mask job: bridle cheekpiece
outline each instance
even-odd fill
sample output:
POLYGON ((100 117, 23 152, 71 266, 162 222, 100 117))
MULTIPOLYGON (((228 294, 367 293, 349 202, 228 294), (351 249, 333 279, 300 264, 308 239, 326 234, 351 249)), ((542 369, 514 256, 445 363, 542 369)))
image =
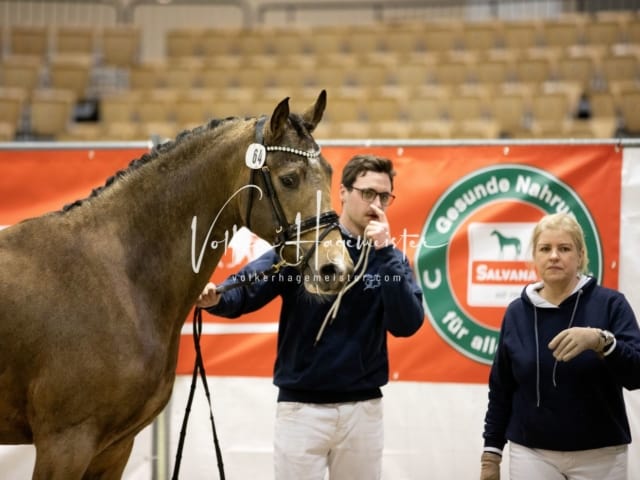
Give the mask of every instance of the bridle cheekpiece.
MULTIPOLYGON (((255 129, 255 143, 251 144, 247 150, 246 161, 251 170, 249 185, 256 185, 256 173, 260 171, 265 188, 267 196, 271 203, 273 213, 278 224, 276 231, 275 246, 281 249, 291 240, 315 228, 317 229, 324 228, 319 234, 315 243, 305 254, 298 264, 304 264, 308 261, 316 246, 331 230, 338 227, 338 214, 334 211, 321 212, 317 215, 309 217, 299 222, 292 223, 288 221, 277 195, 266 160, 267 152, 282 152, 297 155, 312 160, 320 158, 321 147, 308 151, 302 150, 294 147, 277 145, 264 145, 263 128, 268 117, 262 116, 257 121, 255 129)), ((250 217, 253 204, 253 188, 250 188, 246 217, 246 225, 250 230, 250 217)))

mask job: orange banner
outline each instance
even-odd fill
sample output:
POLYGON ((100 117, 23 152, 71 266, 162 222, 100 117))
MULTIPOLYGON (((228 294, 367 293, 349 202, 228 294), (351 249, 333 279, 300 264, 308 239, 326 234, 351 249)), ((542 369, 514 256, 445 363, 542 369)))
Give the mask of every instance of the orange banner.
MULTIPOLYGON (((334 168, 334 209, 340 211, 337 195, 341 169, 352 154, 369 152, 392 158, 397 172, 394 183, 397 200, 387 212, 397 247, 407 254, 425 297, 427 317, 419 333, 408 339, 389 338, 392 380, 485 383, 504 307, 535 275, 528 261, 528 238, 533 224, 542 214, 565 210, 575 214, 585 229, 592 273, 605 285, 616 289, 618 276, 621 154, 614 146, 498 146, 474 147, 325 147, 322 151, 334 168)), ((143 149, 0 151, 0 227, 59 208, 90 193, 91 189, 104 184, 107 178, 143 153, 143 149)), ((204 314, 205 326, 201 344, 208 375, 271 376, 275 352, 279 301, 275 301, 260 311, 232 321, 204 314)), ((212 277, 218 283, 266 248, 248 233, 240 230, 212 277)), ((190 319, 186 320, 177 373, 190 373, 194 365, 190 319)))
POLYGON ((128 149, 121 149, 12 150, 0 150, 0 225, 10 225, 21 220, 59 209, 66 204, 88 196, 93 188, 104 185, 105 181, 117 171, 127 166, 130 161, 148 152, 148 149, 128 149))
MULTIPOLYGON (((505 306, 535 275, 526 259, 528 238, 533 224, 543 214, 564 209, 574 212, 585 227, 593 272, 605 286, 616 288, 618 276, 621 151, 612 146, 550 146, 424 147, 325 147, 322 151, 334 168, 333 189, 335 210, 340 211, 337 194, 342 167, 353 154, 368 152, 386 156, 393 160, 397 173, 394 183, 397 199, 387 212, 397 247, 406 252, 421 280, 428 316, 422 329, 410 339, 389 337, 390 377, 395 380, 486 383, 488 377, 489 363, 497 344, 497 334, 505 306), (434 225, 435 233, 450 227, 449 235, 436 235, 436 243, 447 245, 442 253, 423 247, 429 223, 434 225), (493 229, 509 234, 502 251, 493 229), (429 264, 441 261, 443 267, 430 272, 429 264), (437 205, 443 209, 443 214, 430 219, 437 205), (432 278, 440 278, 440 287, 434 287, 432 278), (456 184, 462 194, 456 196, 456 184)), ((271 376, 275 356, 277 323, 280 302, 276 300, 262 310, 235 320, 228 320, 204 314, 205 321, 220 326, 202 340, 207 372, 216 375, 271 376), (251 333, 231 328, 245 322, 251 333)), ((189 373, 193 365, 192 339, 184 337, 178 371, 189 373)), ((212 277, 217 283, 239 269, 242 263, 226 269, 229 253, 212 277)))

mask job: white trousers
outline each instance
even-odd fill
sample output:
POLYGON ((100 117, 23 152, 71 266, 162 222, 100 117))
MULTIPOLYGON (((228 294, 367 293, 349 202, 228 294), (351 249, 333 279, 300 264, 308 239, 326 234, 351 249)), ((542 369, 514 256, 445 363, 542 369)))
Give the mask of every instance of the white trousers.
POLYGON ((589 450, 566 452, 530 448, 510 442, 509 446, 510 454, 510 480, 627 480, 628 476, 628 462, 627 445, 622 445, 589 450))
POLYGON ((383 407, 381 398, 367 401, 333 404, 314 404, 291 402, 279 402, 277 406, 274 439, 274 464, 276 480, 322 480, 326 478, 333 480, 379 480, 381 476, 381 467, 384 437, 383 428, 383 407))

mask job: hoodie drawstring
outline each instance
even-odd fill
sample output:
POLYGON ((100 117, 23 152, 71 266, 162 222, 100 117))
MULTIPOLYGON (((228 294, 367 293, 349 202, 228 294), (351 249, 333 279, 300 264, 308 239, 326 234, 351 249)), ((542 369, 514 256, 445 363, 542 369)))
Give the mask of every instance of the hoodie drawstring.
MULTIPOLYGON (((537 392, 537 407, 539 407, 541 402, 540 387, 540 372, 539 349, 538 326, 537 307, 534 307, 534 324, 536 340, 536 357, 537 365, 536 376, 537 386, 536 384, 537 392)), ((567 329, 572 327, 580 298, 584 292, 580 288, 577 293, 576 301, 575 301, 569 323, 567 329)), ((557 388, 556 372, 558 364, 558 360, 555 360, 552 375, 552 380, 553 386, 557 388)))

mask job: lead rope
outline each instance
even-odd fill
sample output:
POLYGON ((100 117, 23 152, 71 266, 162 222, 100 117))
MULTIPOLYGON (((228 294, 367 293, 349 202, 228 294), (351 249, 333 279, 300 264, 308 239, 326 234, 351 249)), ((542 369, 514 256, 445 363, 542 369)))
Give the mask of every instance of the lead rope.
POLYGON ((357 272, 351 282, 350 282, 341 289, 325 317, 315 339, 314 346, 317 345, 327 325, 333 322, 337 315, 343 297, 349 289, 361 279, 366 271, 368 263, 368 259, 371 248, 371 242, 367 241, 362 249, 357 263, 354 268, 354 272, 357 272))
POLYGON ((225 480, 223 461, 213 415, 211 398, 200 347, 200 339, 202 332, 202 313, 200 307, 195 307, 193 321, 193 334, 195 351, 196 353, 191 385, 189 396, 181 429, 172 480, 177 480, 181 461, 188 420, 195 391, 198 376, 200 376, 205 392, 208 404, 212 429, 214 446, 216 454, 218 471, 220 480, 225 480))

